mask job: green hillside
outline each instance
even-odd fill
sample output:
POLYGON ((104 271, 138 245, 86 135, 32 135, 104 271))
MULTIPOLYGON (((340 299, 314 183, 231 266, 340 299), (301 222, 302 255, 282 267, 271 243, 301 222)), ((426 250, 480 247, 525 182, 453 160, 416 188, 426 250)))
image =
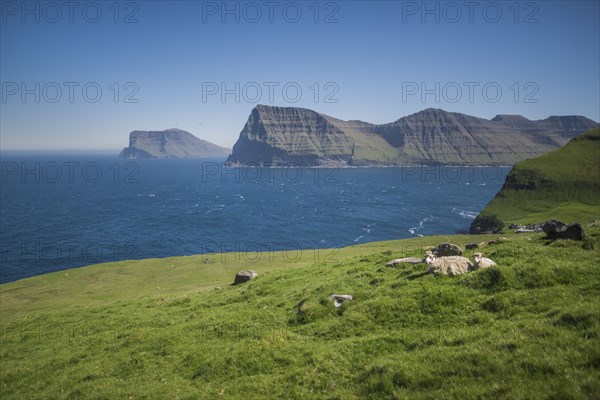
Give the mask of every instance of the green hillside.
POLYGON ((586 221, 600 218, 600 127, 589 131, 573 139, 565 146, 536 158, 518 163, 507 176, 504 186, 473 223, 471 231, 475 233, 480 228, 485 228, 485 221, 491 217, 495 217, 506 224, 513 223, 539 223, 553 218, 563 220, 567 222, 586 221))
POLYGON ((600 397, 599 295, 600 276, 597 272, 600 227, 587 227, 590 236, 585 242, 557 241, 549 244, 540 234, 508 235, 501 243, 484 245, 483 251, 498 263, 498 267, 452 278, 425 274, 426 264, 386 267, 387 260, 403 256, 419 256, 430 247, 447 240, 462 245, 472 241, 488 241, 493 235, 434 237, 376 243, 335 250, 305 251, 299 256, 281 253, 209 255, 207 264, 201 256, 119 262, 59 272, 0 285, 0 399, 440 399, 453 398, 588 399, 600 397), (254 268, 260 275, 249 283, 231 287, 235 271, 254 268), (327 296, 333 293, 355 296, 336 309, 327 296))

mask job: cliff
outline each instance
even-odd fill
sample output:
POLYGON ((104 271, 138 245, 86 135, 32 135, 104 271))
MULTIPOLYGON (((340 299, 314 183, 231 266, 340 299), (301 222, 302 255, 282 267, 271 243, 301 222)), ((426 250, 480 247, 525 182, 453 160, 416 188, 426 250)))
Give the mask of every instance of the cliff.
POLYGON ((129 147, 123 149, 118 157, 123 158, 132 159, 145 158, 209 158, 226 157, 229 153, 229 149, 221 147, 207 141, 200 139, 188 132, 177 129, 169 129, 162 131, 134 131, 130 133, 129 140, 129 147))
POLYGON ((538 157, 521 162, 514 166, 507 176, 504 185, 495 197, 484 209, 473 222, 470 229, 471 233, 495 232, 512 223, 538 223, 553 219, 560 219, 570 222, 591 220, 600 218, 600 128, 596 128, 576 137, 563 147, 538 157))
POLYGON ((499 115, 489 120, 458 113, 453 113, 438 109, 427 109, 387 124, 376 125, 360 121, 343 121, 308 109, 289 107, 275 107, 258 105, 252 111, 228 159, 229 164, 289 165, 310 166, 335 164, 352 166, 421 164, 486 165, 511 165, 525 159, 537 156, 566 144, 568 140, 587 130, 599 126, 596 122, 580 116, 551 117, 544 120, 532 121, 521 116, 499 115))

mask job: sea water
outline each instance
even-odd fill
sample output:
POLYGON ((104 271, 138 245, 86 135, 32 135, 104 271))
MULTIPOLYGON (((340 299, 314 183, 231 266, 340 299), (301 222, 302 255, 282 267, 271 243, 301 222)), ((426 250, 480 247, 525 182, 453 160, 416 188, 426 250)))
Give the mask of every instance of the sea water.
POLYGON ((418 166, 375 168, 296 168, 226 167, 221 160, 121 160, 109 155, 37 154, 3 153, 1 177, 0 237, 1 247, 0 278, 2 283, 49 272, 103 262, 217 252, 290 251, 297 252, 307 249, 328 249, 368 242, 431 235, 465 232, 476 215, 499 191, 509 167, 472 167, 418 166))

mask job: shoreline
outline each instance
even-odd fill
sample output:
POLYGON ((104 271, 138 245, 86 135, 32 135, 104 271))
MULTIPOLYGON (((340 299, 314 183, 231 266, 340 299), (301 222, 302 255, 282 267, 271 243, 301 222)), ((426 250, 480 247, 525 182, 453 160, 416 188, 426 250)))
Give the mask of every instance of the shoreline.
POLYGON ((184 261, 190 260, 199 261, 198 265, 212 266, 210 264, 235 264, 242 266, 251 263, 273 263, 278 257, 289 264, 304 262, 307 255, 315 262, 331 262, 338 253, 356 249, 386 247, 390 245, 399 245, 399 252, 405 251, 412 251, 416 248, 414 242, 418 242, 420 248, 433 247, 442 242, 455 238, 464 243, 466 238, 472 238, 472 242, 503 236, 514 236, 525 237, 524 234, 509 233, 485 234, 473 234, 457 232, 452 234, 414 236, 406 238, 373 241, 336 247, 330 247, 290 249, 272 249, 264 251, 236 251, 212 252, 183 255, 169 255, 162 257, 157 257, 109 261, 62 269, 22 278, 12 281, 0 283, 0 288, 11 285, 50 276, 59 275, 76 271, 91 270, 105 266, 116 267, 126 267, 132 264, 143 263, 166 262, 171 263, 175 260, 184 261), (206 258, 213 261, 204 262, 206 258), (291 255, 290 252, 297 252, 291 255))

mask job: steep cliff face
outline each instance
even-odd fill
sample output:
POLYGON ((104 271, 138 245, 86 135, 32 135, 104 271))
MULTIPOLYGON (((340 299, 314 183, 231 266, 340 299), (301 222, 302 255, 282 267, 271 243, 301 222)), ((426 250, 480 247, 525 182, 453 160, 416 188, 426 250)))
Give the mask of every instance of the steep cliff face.
POLYGON ((129 147, 123 149, 118 157, 123 158, 134 159, 141 158, 209 158, 226 157, 229 153, 229 149, 223 148, 212 143, 200 139, 188 132, 177 129, 169 129, 162 131, 134 131, 130 133, 129 142, 129 147))
POLYGON ((462 165, 511 165, 525 159, 537 156, 566 144, 568 140, 598 124, 584 117, 575 116, 563 117, 552 117, 539 121, 531 121, 521 116, 500 115, 491 120, 435 109, 428 109, 400 119, 390 124, 375 125, 360 121, 344 121, 306 109, 286 107, 274 107, 259 105, 252 112, 228 160, 230 164, 290 165, 306 166, 334 164, 345 165, 457 164, 462 165))
MULTIPOLYGON (((596 128, 578 136, 561 148, 547 153, 541 156, 517 163, 507 176, 504 185, 495 197, 475 219, 470 228, 470 233, 484 233, 495 232, 510 223, 539 223, 552 219, 559 219, 571 222, 575 221, 584 222, 588 220, 597 219, 600 214, 600 129, 596 128)), ((572 122, 568 121, 567 126, 572 122)))

